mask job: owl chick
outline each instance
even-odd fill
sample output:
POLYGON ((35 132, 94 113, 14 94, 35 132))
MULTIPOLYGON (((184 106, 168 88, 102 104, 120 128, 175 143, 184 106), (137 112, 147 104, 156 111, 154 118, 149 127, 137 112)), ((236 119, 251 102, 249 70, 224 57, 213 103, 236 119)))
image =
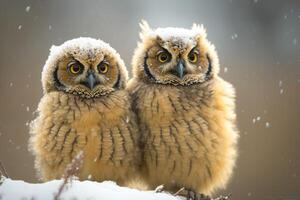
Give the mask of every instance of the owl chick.
POLYGON ((132 97, 134 109, 136 111, 142 136, 142 142, 144 150, 143 157, 142 175, 152 188, 162 184, 167 190, 175 191, 183 187, 194 194, 202 194, 211 195, 217 188, 224 188, 232 173, 237 155, 237 149, 236 145, 238 136, 236 128, 235 103, 235 94, 233 86, 218 76, 219 68, 219 61, 214 47, 206 38, 206 32, 203 26, 194 24, 191 29, 173 28, 165 28, 151 29, 146 22, 141 22, 141 40, 134 54, 132 62, 133 76, 127 87, 132 97))
POLYGON ((135 114, 131 111, 130 101, 128 92, 124 89, 128 76, 124 63, 117 52, 105 42, 90 38, 77 38, 66 42, 59 46, 52 47, 42 73, 42 82, 44 94, 38 106, 38 117, 32 122, 30 147, 35 156, 36 167, 44 181, 61 178, 66 167, 79 152, 83 152, 83 164, 77 175, 80 179, 88 179, 100 181, 107 180, 112 180, 122 185, 136 176, 139 159, 139 152, 137 148, 138 136, 136 118, 135 114))

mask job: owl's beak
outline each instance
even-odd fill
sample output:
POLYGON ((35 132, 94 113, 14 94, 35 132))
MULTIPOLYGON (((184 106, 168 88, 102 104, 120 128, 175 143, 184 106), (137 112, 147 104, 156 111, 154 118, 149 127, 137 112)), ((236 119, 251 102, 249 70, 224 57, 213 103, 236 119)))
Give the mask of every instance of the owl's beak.
POLYGON ((170 72, 180 78, 182 78, 184 76, 185 72, 185 68, 184 61, 181 59, 180 59, 177 64, 175 68, 176 69, 174 69, 170 72))
POLYGON ((98 81, 97 81, 94 73, 92 72, 91 74, 90 72, 86 78, 82 83, 84 85, 90 89, 92 90, 98 83, 98 81))

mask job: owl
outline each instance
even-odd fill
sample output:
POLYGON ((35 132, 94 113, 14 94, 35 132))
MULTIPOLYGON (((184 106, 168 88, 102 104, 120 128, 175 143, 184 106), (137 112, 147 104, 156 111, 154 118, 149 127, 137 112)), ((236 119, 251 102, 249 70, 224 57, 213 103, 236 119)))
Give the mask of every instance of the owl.
POLYGON ((43 181, 58 179, 63 175, 66 167, 76 155, 82 152, 83 156, 82 165, 77 175, 82 180, 89 179, 99 181, 112 180, 123 186, 132 178, 136 177, 140 155, 137 148, 138 142, 138 129, 135 115, 132 111, 129 94, 125 89, 128 76, 124 63, 117 52, 105 42, 90 38, 77 38, 66 42, 59 46, 53 46, 42 72, 42 83, 44 94, 40 101, 37 111, 38 115, 31 125, 31 131, 30 148, 35 157, 35 165, 43 181))
POLYGON ((190 198, 198 198, 200 194, 211 195, 216 189, 224 188, 232 174, 237 155, 237 144, 238 132, 236 126, 235 103, 235 92, 233 86, 219 77, 219 62, 215 47, 206 39, 206 32, 202 25, 193 25, 191 29, 175 28, 170 27, 164 28, 151 29, 144 20, 140 25, 142 30, 140 34, 141 41, 135 51, 132 61, 133 77, 129 82, 126 88, 132 97, 133 108, 137 115, 140 129, 143 152, 142 159, 142 176, 152 188, 163 184, 166 190, 176 191, 182 187, 186 188, 189 194, 195 195, 190 198))

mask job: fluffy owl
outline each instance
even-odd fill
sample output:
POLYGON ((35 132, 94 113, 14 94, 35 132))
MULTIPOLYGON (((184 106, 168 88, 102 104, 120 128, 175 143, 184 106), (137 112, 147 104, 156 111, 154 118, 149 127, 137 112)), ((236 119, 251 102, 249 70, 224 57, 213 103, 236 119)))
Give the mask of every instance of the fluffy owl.
POLYGON ((202 194, 211 195, 216 189, 225 187, 232 173, 237 155, 237 142, 238 134, 236 128, 235 101, 235 94, 233 86, 218 76, 219 68, 219 61, 214 46, 207 40, 205 29, 201 26, 194 24, 191 29, 175 28, 163 28, 151 29, 146 22, 141 22, 142 30, 140 34, 141 40, 134 54, 132 62, 133 77, 128 84, 127 89, 132 96, 133 108, 137 114, 142 136, 143 154, 142 175, 152 188, 162 184, 167 190, 174 191, 184 187, 193 194, 202 194))
POLYGON ((105 42, 90 38, 77 38, 66 42, 59 46, 53 46, 42 72, 42 82, 44 94, 38 106, 38 116, 31 124, 31 134, 30 147, 35 156, 36 167, 44 181, 61 178, 66 167, 79 152, 83 152, 83 164, 77 175, 81 180, 89 178, 96 181, 112 180, 124 186, 137 172, 139 157, 139 152, 137 148, 138 140, 136 117, 132 111, 128 92, 124 89, 128 76, 124 63, 117 52, 105 42))

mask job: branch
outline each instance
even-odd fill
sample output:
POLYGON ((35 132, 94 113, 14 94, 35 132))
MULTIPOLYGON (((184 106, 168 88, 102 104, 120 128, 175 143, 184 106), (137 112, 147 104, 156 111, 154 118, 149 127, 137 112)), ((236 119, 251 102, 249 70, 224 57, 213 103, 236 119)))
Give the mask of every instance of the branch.
POLYGON ((67 184, 69 180, 72 181, 71 177, 75 176, 78 172, 83 162, 83 151, 79 152, 68 166, 67 166, 63 175, 63 182, 61 186, 59 188, 58 193, 54 196, 54 200, 59 200, 59 198, 67 184))
POLYGON ((9 177, 9 176, 4 166, 1 161, 0 159, 0 177, 3 176, 7 177, 8 179, 9 177))

